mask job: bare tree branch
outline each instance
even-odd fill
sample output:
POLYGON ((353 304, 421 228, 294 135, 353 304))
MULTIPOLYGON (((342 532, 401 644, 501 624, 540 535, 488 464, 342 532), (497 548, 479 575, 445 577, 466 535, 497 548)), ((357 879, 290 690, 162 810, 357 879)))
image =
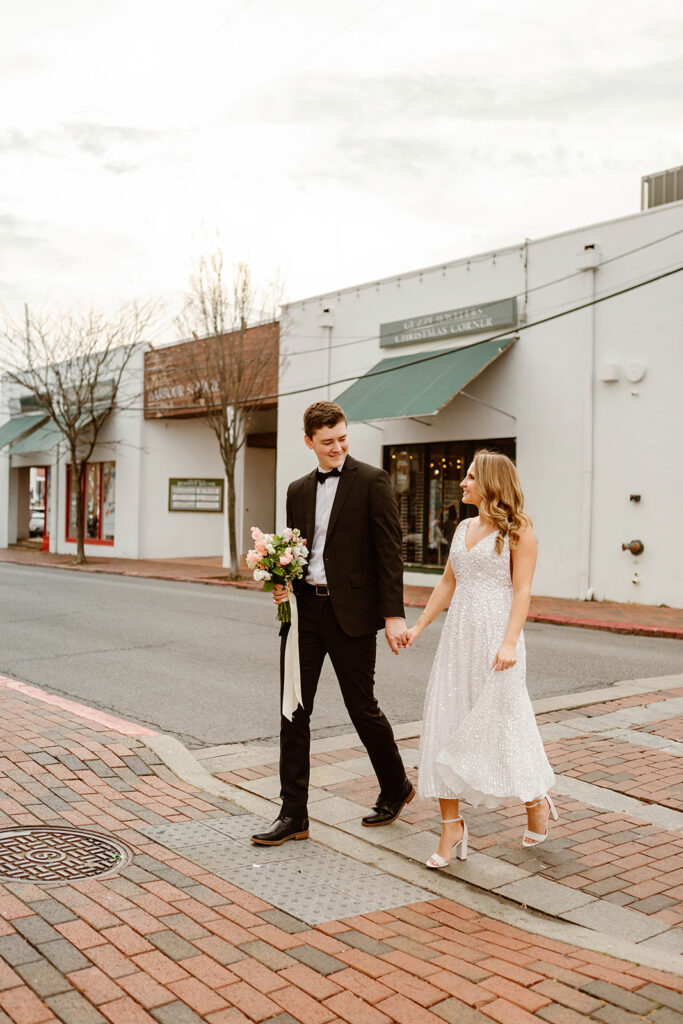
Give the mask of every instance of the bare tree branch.
POLYGON ((231 574, 237 577, 239 570, 239 551, 237 546, 235 475, 237 455, 246 441, 250 420, 255 410, 264 407, 257 398, 264 393, 264 376, 275 375, 271 392, 277 391, 277 374, 279 354, 278 331, 272 329, 278 317, 283 289, 279 278, 257 293, 249 265, 244 262, 237 263, 228 278, 221 249, 217 248, 200 258, 195 271, 190 277, 185 306, 177 322, 182 334, 194 339, 180 347, 182 369, 192 388, 194 403, 204 410, 206 422, 216 437, 227 480, 227 510, 231 574), (264 326, 261 332, 255 327, 259 323, 264 326))
MULTIPOLYGON (((129 404, 139 396, 139 383, 134 394, 124 395, 126 371, 136 351, 157 329, 160 311, 157 303, 129 304, 108 315, 90 307, 49 314, 32 314, 26 306, 23 324, 3 315, 0 334, 5 343, 4 379, 29 395, 48 415, 63 436, 70 460, 72 494, 83 494, 87 464, 96 446, 100 432, 115 410, 129 404)), ((77 563, 85 563, 83 500, 76 502, 77 563)))

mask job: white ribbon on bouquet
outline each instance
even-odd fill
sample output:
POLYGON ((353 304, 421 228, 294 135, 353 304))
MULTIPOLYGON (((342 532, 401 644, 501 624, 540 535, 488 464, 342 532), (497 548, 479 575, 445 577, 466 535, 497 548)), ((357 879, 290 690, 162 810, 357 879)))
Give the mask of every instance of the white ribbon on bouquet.
POLYGON ((296 598, 290 583, 288 587, 291 612, 291 622, 285 641, 284 664, 284 678, 282 702, 282 713, 290 722, 298 705, 303 705, 301 691, 301 678, 299 656, 298 629, 298 615, 296 598))

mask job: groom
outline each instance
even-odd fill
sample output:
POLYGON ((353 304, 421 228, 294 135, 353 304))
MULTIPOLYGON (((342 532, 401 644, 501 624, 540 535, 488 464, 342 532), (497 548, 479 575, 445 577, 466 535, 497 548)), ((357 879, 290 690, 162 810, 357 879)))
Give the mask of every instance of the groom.
MULTIPOLYGON (((316 455, 319 468, 290 484, 287 496, 287 526, 298 528, 307 540, 310 553, 306 576, 296 589, 299 624, 299 648, 302 702, 296 709, 291 721, 281 715, 280 750, 281 812, 269 830, 250 837, 258 845, 279 845, 289 840, 309 838, 307 807, 310 766, 310 721, 316 690, 325 656, 329 654, 347 709, 379 780, 380 793, 373 811, 362 819, 363 826, 374 827, 392 823, 416 793, 406 774, 390 725, 373 696, 377 630, 383 627, 390 649, 398 655, 405 634, 401 534, 396 503, 387 472, 349 457, 348 425, 343 410, 332 402, 318 402, 308 407, 304 415, 305 444, 316 455)), ((278 604, 288 597, 284 587, 276 587, 272 595, 278 604)), ((282 638, 281 679, 287 633, 282 638)))

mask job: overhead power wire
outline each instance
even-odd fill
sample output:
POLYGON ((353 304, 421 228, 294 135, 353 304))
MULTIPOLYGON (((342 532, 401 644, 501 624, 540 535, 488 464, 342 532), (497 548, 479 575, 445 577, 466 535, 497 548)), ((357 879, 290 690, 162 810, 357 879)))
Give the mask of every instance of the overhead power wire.
MULTIPOLYGON (((465 346, 469 348, 510 337, 511 333, 517 334, 544 325, 589 308, 593 307, 667 278, 683 271, 683 264, 651 277, 598 297, 570 308, 526 324, 521 324, 492 336, 480 339, 465 346)), ((250 400, 251 405, 320 390, 321 387, 335 388, 341 385, 391 373, 451 355, 461 350, 462 347, 446 349, 423 356, 418 356, 398 366, 389 367, 347 377, 281 392, 257 396, 250 400)), ((206 411, 206 406, 154 406, 150 411, 159 412, 169 411, 186 413, 206 411)))
MULTIPOLYGON (((605 266, 639 252, 661 242, 666 241, 683 233, 683 229, 679 229, 664 236, 659 237, 632 249, 618 254, 602 261, 600 265, 605 266)), ((585 272, 580 270, 543 283, 524 290, 526 295, 532 294, 582 275, 585 272)), ((349 340, 333 345, 334 351, 376 339, 376 334, 360 336, 346 336, 349 340)), ((325 345, 318 348, 294 350, 285 352, 287 357, 314 354, 321 351, 327 352, 329 346, 325 345)), ((293 337, 299 339, 307 337, 316 337, 320 335, 304 335, 296 332, 293 337)), ((490 255, 481 258, 481 260, 489 259, 490 255)), ((464 262, 474 262, 472 259, 464 262)), ((414 273, 408 276, 416 276, 414 273)), ((407 279, 402 276, 402 280, 407 279)))
MULTIPOLYGON (((479 340, 466 347, 473 347, 510 336, 511 329, 516 333, 552 322, 563 317, 592 307, 683 271, 683 265, 640 282, 596 298, 566 310, 553 314, 531 323, 520 325, 513 329, 510 328, 494 336, 479 340)), ((369 372, 365 374, 342 378, 326 383, 329 388, 363 379, 395 372, 455 353, 460 348, 451 348, 413 359, 398 366, 369 372)), ((257 396, 254 402, 278 399, 319 389, 320 385, 313 387, 306 387, 264 396, 257 396)))

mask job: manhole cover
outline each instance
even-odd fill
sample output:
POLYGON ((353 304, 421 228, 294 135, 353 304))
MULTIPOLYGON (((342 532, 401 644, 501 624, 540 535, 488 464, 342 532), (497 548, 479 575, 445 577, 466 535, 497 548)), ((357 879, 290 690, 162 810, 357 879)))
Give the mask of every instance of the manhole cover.
POLYGON ((131 851, 117 840, 95 833, 63 827, 21 827, 0 831, 0 881, 55 882, 100 877, 118 870, 131 860, 131 851))

